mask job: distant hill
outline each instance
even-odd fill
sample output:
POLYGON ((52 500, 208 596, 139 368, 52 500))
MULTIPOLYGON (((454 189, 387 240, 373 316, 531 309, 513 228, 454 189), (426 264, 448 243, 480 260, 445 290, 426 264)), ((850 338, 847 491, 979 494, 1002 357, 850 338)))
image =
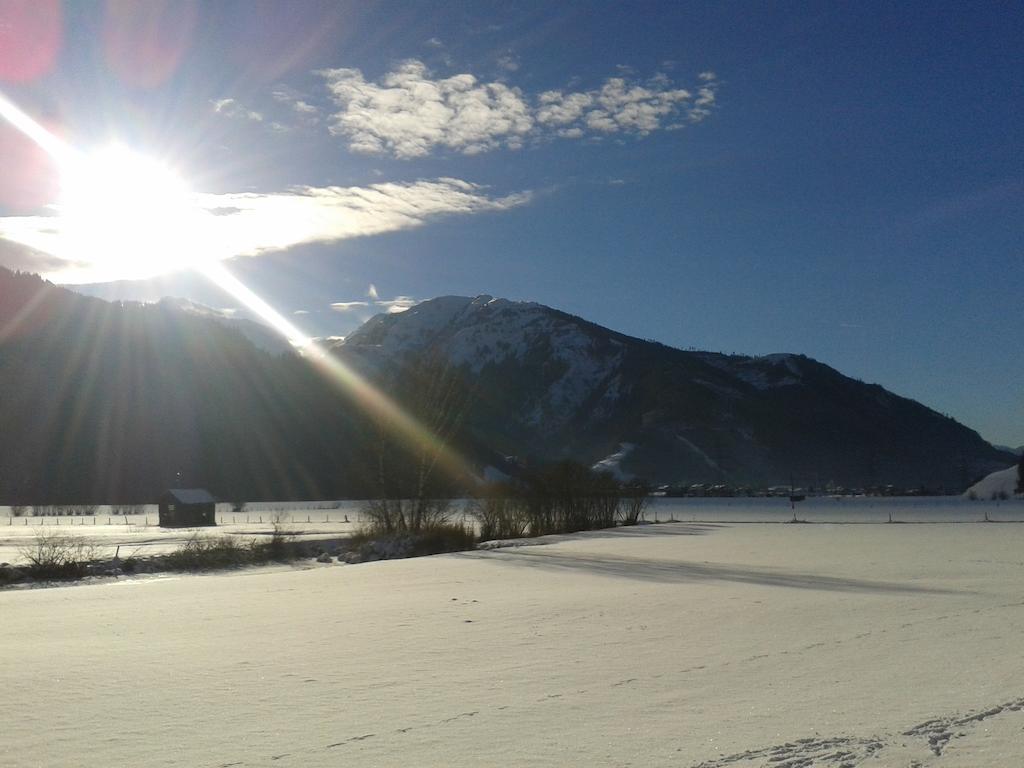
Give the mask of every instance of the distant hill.
POLYGON ((801 354, 781 354, 753 357, 684 351, 627 336, 542 305, 480 296, 474 298, 450 296, 424 302, 401 314, 377 315, 333 348, 338 356, 373 375, 392 375, 415 358, 440 356, 464 372, 480 393, 467 423, 476 441, 500 453, 536 461, 571 458, 659 483, 721 482, 762 485, 788 483, 793 476, 798 484, 860 486, 892 484, 961 490, 972 480, 1012 461, 1012 456, 989 445, 976 432, 912 400, 856 380, 801 354))
POLYGON ((227 312, 209 307, 186 299, 175 297, 164 297, 158 302, 162 306, 175 309, 189 314, 211 319, 239 332, 258 348, 273 354, 289 353, 294 351, 290 343, 278 333, 265 325, 243 317, 237 317, 227 312))

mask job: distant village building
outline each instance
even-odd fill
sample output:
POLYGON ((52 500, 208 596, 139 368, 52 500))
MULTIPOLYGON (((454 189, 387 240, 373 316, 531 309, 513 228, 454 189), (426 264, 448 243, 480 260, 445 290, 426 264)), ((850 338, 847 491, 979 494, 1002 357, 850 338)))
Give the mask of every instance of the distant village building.
POLYGON ((159 526, 164 527, 187 527, 216 526, 215 511, 216 500, 206 489, 172 489, 164 493, 159 500, 159 526))

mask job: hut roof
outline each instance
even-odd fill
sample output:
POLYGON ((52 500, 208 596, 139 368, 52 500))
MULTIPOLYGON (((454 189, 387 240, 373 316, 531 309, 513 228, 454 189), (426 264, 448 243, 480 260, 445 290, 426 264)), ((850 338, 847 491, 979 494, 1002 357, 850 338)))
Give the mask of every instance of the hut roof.
POLYGON ((216 503, 215 499, 206 489, 170 489, 166 493, 175 499, 179 504, 199 504, 216 503))

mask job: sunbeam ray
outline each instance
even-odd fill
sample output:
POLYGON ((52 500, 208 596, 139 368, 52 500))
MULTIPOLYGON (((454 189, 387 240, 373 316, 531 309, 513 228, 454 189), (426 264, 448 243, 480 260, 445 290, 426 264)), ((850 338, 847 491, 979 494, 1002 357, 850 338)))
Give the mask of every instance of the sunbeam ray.
MULTIPOLYGON (((385 428, 392 431, 417 449, 429 451, 439 469, 453 477, 463 477, 468 469, 462 458, 403 408, 307 335, 233 275, 219 261, 207 262, 198 258, 190 267, 237 300, 296 347, 310 364, 334 386, 354 400, 385 428)), ((0 116, 63 164, 81 162, 84 155, 53 134, 0 93, 0 116)), ((204 252, 203 242, 188 243, 196 253, 204 252)))

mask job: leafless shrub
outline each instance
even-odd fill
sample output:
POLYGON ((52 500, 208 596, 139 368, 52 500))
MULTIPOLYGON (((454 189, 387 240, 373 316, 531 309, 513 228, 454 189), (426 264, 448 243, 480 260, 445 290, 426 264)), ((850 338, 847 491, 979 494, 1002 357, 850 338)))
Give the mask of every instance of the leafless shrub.
POLYGON ((54 579, 79 578, 85 574, 88 564, 97 559, 97 547, 84 537, 58 534, 45 530, 36 533, 32 541, 19 548, 19 554, 28 564, 28 572, 33 578, 54 579))
POLYGON ((501 483, 492 485, 485 489, 479 498, 475 499, 470 508, 470 514, 478 521, 481 540, 520 538, 528 534, 530 527, 530 517, 522 501, 516 498, 517 493, 515 488, 509 484, 501 483))
POLYGON ((649 494, 650 490, 646 483, 639 481, 633 481, 623 486, 619 512, 621 525, 636 525, 649 503, 649 494))

